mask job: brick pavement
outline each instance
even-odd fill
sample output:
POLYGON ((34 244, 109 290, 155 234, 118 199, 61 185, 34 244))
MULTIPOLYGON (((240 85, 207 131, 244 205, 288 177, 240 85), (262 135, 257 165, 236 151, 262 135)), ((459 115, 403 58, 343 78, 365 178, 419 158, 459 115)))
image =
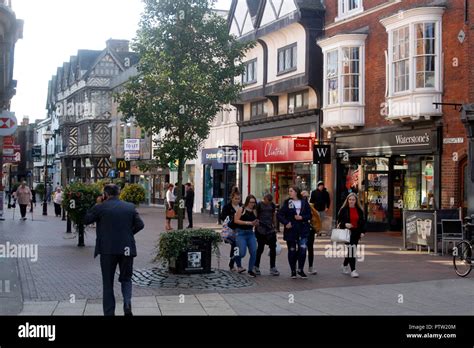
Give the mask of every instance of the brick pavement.
MULTIPOLYGON (((358 269, 361 274, 360 279, 353 279, 340 274, 340 266, 342 259, 324 257, 325 247, 329 242, 328 237, 318 238, 316 246, 316 256, 315 265, 318 270, 318 275, 310 276, 308 280, 290 280, 285 246, 277 261, 277 266, 281 273, 280 277, 268 276, 269 261, 266 250, 262 258, 261 267, 263 275, 252 280, 253 286, 247 288, 218 291, 219 295, 228 296, 230 301, 234 298, 248 294, 271 293, 289 294, 294 292, 352 287, 398 284, 438 280, 452 280, 456 278, 449 258, 411 251, 400 251, 402 243, 401 235, 372 233, 365 238, 365 261, 359 263, 358 269)), ((28 221, 11 220, 11 211, 6 210, 7 221, 1 223, 1 236, 12 243, 25 244, 37 244, 39 249, 39 260, 34 263, 25 259, 18 260, 23 296, 26 303, 48 301, 68 301, 73 294, 76 300, 91 301, 97 300, 99 305, 102 294, 99 260, 93 258, 95 235, 93 230, 88 231, 85 248, 76 248, 77 239, 65 239, 65 222, 51 216, 45 217, 35 214, 35 221, 28 221)), ((158 235, 164 231, 164 211, 157 208, 144 207, 139 209, 147 227, 137 235, 138 256, 135 261, 135 269, 149 269, 157 266, 151 262, 158 235)), ((158 296, 195 295, 213 293, 213 290, 169 289, 134 286, 134 298, 144 297, 149 298, 158 296)), ((229 245, 222 245, 220 259, 213 257, 213 267, 227 269, 229 245)), ((199 227, 218 228, 217 222, 206 215, 195 214, 195 225, 199 227)), ((119 285, 117 281, 116 294, 120 294, 119 285)), ((248 261, 248 256, 244 261, 244 267, 248 261)), ((36 214, 42 213, 38 207, 36 214)), ((50 205, 49 212, 53 211, 50 205)))

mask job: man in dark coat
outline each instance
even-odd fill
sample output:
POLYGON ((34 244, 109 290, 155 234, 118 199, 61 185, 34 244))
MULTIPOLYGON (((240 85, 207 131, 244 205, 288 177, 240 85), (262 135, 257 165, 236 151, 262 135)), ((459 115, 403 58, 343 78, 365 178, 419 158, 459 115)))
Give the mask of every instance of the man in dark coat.
POLYGON ((100 260, 103 283, 103 305, 104 315, 109 316, 115 315, 115 299, 113 287, 116 268, 118 264, 120 271, 119 281, 121 284, 122 293, 124 300, 124 312, 127 317, 132 315, 131 307, 132 289, 133 258, 137 256, 136 245, 134 235, 144 228, 144 224, 135 208, 133 204, 119 200, 119 188, 115 185, 107 185, 104 189, 104 196, 97 198, 97 204, 88 211, 84 220, 84 224, 88 225, 93 223, 97 223, 97 234, 95 252, 94 257, 100 254, 100 260))
POLYGON ((186 212, 188 217, 188 221, 189 223, 187 228, 193 228, 193 220, 192 213, 193 215, 194 197, 194 191, 190 182, 185 185, 185 202, 186 212))
POLYGON ((331 201, 330 196, 327 190, 324 185, 324 181, 319 181, 317 184, 317 189, 312 192, 310 199, 310 203, 314 204, 314 206, 319 213, 322 225, 324 227, 324 223, 326 216, 326 212, 329 210, 331 201))

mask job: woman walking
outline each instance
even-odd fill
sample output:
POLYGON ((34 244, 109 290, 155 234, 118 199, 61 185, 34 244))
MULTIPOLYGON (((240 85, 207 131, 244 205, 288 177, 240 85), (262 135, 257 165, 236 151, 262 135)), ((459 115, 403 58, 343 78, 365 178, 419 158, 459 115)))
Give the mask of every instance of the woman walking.
POLYGON ((21 219, 23 221, 27 219, 26 217, 27 207, 31 203, 32 199, 32 194, 30 189, 26 186, 26 182, 24 180, 21 184, 13 194, 13 197, 17 200, 20 207, 21 219))
POLYGON ((256 211, 259 224, 255 232, 258 246, 254 271, 257 275, 261 274, 259 267, 262 253, 263 253, 265 245, 268 245, 270 250, 270 274, 274 276, 279 276, 279 272, 276 267, 276 248, 277 244, 276 221, 276 206, 273 202, 273 196, 270 194, 266 194, 261 202, 258 203, 256 211))
POLYGON ((173 191, 174 185, 170 183, 166 194, 166 224, 165 228, 167 231, 172 230, 173 230, 171 226, 171 217, 167 217, 174 211, 174 206, 176 197, 173 193, 173 191))
POLYGON ((277 215, 279 220, 284 226, 284 239, 287 243, 288 249, 288 259, 291 270, 291 278, 296 279, 298 274, 299 278, 307 279, 307 275, 303 271, 306 258, 307 246, 307 242, 309 234, 309 221, 311 218, 311 210, 308 202, 301 196, 301 191, 298 187, 294 186, 289 189, 289 198, 284 203, 277 215), (296 267, 298 263, 298 270, 296 267))
MULTIPOLYGON (((229 217, 228 227, 235 231, 237 227, 234 221, 234 218, 237 211, 242 206, 241 201, 241 196, 238 188, 234 187, 232 190, 230 202, 225 205, 222 210, 221 215, 221 220, 224 221, 229 217)), ((230 251, 230 255, 229 269, 234 272, 235 259, 234 255, 237 244, 235 237, 227 240, 231 247, 230 251)))
POLYGON ((246 199, 244 205, 238 209, 235 215, 234 221, 237 226, 237 240, 238 254, 235 258, 239 273, 245 272, 245 270, 242 266, 241 259, 246 256, 247 247, 249 250, 250 257, 249 260, 248 275, 251 277, 257 277, 254 271, 254 267, 256 259, 257 243, 254 231, 254 227, 258 226, 258 221, 256 215, 256 199, 253 195, 249 195, 246 199))
POLYGON ((60 186, 59 185, 56 189, 56 191, 54 194, 53 203, 54 201, 55 213, 56 217, 61 217, 61 206, 63 199, 63 193, 60 186))
POLYGON ((364 216, 364 214, 357 196, 355 193, 350 193, 346 199, 338 214, 337 225, 340 228, 346 228, 351 231, 350 240, 348 244, 348 254, 344 261, 342 268, 343 274, 349 274, 354 278, 358 278, 359 274, 356 270, 356 253, 358 242, 364 235, 366 222, 364 216))

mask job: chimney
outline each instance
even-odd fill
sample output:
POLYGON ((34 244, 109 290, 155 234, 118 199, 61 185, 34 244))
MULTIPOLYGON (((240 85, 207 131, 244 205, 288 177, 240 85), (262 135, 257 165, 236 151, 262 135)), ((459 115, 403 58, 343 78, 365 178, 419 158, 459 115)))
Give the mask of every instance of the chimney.
POLYGON ((108 49, 112 50, 116 52, 129 52, 129 41, 127 40, 121 40, 109 39, 106 43, 108 49))
POLYGON ((24 116, 22 121, 21 126, 28 126, 29 124, 29 118, 28 116, 24 116))

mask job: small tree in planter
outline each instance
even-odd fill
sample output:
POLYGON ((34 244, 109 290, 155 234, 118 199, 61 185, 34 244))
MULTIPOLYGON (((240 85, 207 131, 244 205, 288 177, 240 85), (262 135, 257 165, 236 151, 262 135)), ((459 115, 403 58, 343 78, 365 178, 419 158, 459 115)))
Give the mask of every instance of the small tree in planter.
POLYGON ((36 187, 36 192, 39 196, 41 201, 43 201, 45 193, 45 187, 43 183, 39 183, 36 187))
POLYGON ((95 204, 97 199, 101 194, 101 190, 97 184, 85 184, 77 182, 67 186, 64 192, 64 197, 62 205, 67 212, 69 217, 74 224, 77 225, 79 239, 78 244, 79 248, 84 246, 84 227, 83 220, 88 210, 95 204))
POLYGON ((121 190, 120 197, 121 200, 135 204, 137 206, 145 200, 145 190, 141 185, 137 184, 130 184, 128 185, 127 185, 121 190))
POLYGON ((188 230, 179 230, 162 233, 156 246, 157 254, 154 261, 168 262, 169 270, 173 273, 209 273, 211 264, 211 253, 218 255, 219 245, 222 241, 221 235, 213 230, 205 229, 188 230))

